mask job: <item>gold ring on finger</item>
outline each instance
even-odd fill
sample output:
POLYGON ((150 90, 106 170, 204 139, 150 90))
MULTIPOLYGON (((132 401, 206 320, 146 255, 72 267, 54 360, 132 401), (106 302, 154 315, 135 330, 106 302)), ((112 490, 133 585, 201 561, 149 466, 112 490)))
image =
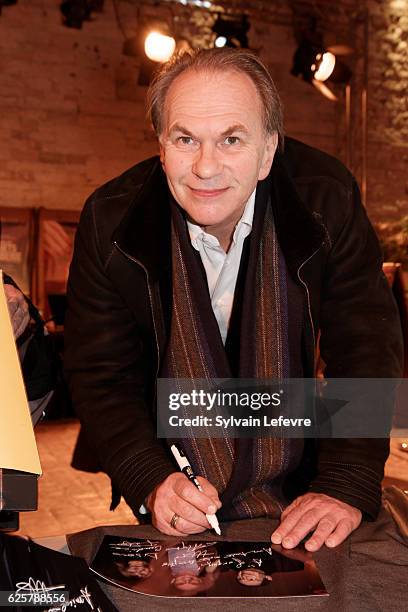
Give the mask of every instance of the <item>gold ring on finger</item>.
POLYGON ((170 526, 174 529, 176 529, 176 524, 178 520, 180 517, 175 512, 172 517, 170 522, 170 526))

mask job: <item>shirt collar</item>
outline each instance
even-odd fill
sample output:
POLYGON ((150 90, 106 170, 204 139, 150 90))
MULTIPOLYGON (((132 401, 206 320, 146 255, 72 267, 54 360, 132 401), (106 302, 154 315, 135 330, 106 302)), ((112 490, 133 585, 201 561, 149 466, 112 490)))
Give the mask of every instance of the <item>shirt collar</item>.
MULTIPOLYGON (((234 244, 240 235, 246 237, 251 232, 252 228, 254 214, 255 202, 256 188, 255 188, 248 200, 246 204, 242 215, 235 228, 233 238, 234 244)), ((217 239, 213 236, 205 232, 202 227, 187 220, 187 225, 192 246, 199 251, 198 242, 203 236, 207 236, 210 241, 212 239, 216 241, 217 239)))

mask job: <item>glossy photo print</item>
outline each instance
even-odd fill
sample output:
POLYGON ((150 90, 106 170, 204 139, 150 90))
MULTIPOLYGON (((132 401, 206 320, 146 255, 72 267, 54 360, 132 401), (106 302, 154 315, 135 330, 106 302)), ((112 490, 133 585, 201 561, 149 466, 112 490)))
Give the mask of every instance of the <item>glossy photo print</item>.
POLYGON ((266 542, 184 541, 176 538, 165 540, 154 540, 105 536, 101 545, 91 565, 92 570, 112 583, 138 593, 166 597, 254 597, 323 596, 327 594, 311 555, 302 549, 286 550, 266 542))

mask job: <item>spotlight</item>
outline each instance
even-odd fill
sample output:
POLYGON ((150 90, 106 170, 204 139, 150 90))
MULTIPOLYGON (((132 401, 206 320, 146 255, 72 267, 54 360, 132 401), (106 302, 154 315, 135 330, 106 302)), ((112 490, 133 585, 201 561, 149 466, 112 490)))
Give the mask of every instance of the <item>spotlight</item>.
POLYGON ((295 52, 293 59, 293 66, 291 72, 294 76, 300 76, 307 82, 312 84, 319 89, 321 93, 330 99, 334 100, 338 99, 326 84, 326 82, 341 83, 348 83, 352 75, 351 71, 348 66, 339 60, 334 53, 327 49, 313 45, 308 42, 304 41, 299 46, 295 52))
POLYGON ((170 26, 165 21, 153 20, 141 20, 138 30, 135 35, 125 40, 123 46, 122 52, 124 55, 142 58, 146 56, 154 62, 164 63, 170 59, 174 52, 176 47, 176 39, 172 34, 170 26))
POLYGON ((224 47, 224 46, 236 48, 248 48, 248 39, 247 34, 250 28, 250 24, 247 15, 243 15, 239 17, 219 14, 212 28, 215 35, 216 33, 215 44, 216 47, 224 47))
POLYGON ((156 31, 151 31, 145 39, 144 48, 147 57, 153 61, 163 63, 169 60, 173 54, 176 46, 176 42, 174 38, 156 31))
POLYGON ((325 52, 323 53, 318 53, 316 57, 317 62, 320 62, 316 65, 316 69, 314 74, 314 78, 319 81, 323 82, 330 78, 334 70, 336 62, 336 58, 334 54, 330 52, 325 52))
POLYGON ((215 46, 219 48, 221 48, 225 46, 227 42, 227 38, 224 36, 218 36, 215 41, 215 46))

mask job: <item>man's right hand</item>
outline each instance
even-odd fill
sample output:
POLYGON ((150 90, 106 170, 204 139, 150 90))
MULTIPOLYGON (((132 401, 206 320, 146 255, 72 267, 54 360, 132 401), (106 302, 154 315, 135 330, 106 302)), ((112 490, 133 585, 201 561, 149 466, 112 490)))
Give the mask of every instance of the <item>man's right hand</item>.
POLYGON ((217 490, 209 481, 202 477, 197 478, 204 492, 200 492, 184 474, 178 472, 170 475, 159 485, 152 492, 147 499, 147 506, 152 514, 152 524, 160 531, 168 535, 176 536, 199 533, 211 528, 204 514, 214 514, 221 506, 217 490), (178 517, 174 529, 170 524, 175 513, 178 517))

